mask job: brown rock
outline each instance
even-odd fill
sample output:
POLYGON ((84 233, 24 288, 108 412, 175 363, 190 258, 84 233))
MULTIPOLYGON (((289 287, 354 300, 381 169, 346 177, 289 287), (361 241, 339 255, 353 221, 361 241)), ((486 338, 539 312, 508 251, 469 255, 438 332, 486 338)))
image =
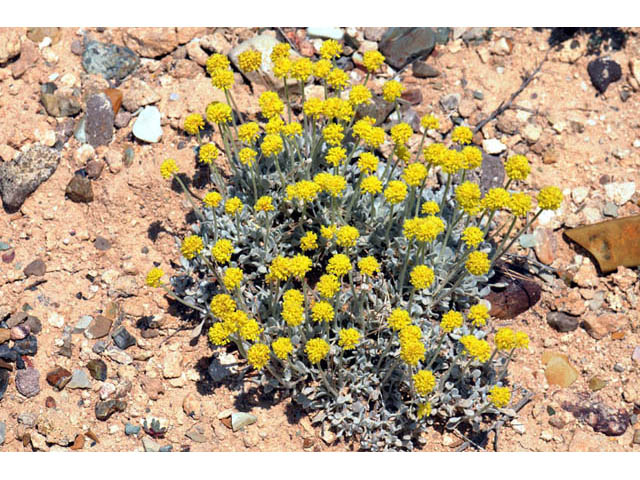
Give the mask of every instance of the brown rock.
POLYGON ((184 398, 183 403, 183 409, 186 415, 191 417, 195 419, 199 419, 200 417, 201 404, 195 394, 191 393, 184 398))
POLYGON ((10 339, 11 335, 11 331, 10 329, 0 328, 0 344, 7 342, 10 339))
POLYGON ((160 394, 164 394, 165 390, 161 379, 157 378, 151 378, 144 376, 141 380, 141 384, 144 391, 149 397, 152 400, 157 400, 160 394))
POLYGON ((422 93, 420 89, 410 89, 403 92, 401 96, 402 99, 407 101, 412 105, 417 105, 421 103, 423 98, 422 93))
POLYGON ((94 200, 94 196, 90 179, 79 175, 74 175, 67 185, 65 192, 68 198, 72 201, 78 203, 89 203, 94 200))
POLYGON ((22 46, 20 57, 16 61, 11 64, 10 68, 14 79, 18 79, 30 68, 36 65, 40 57, 39 51, 36 45, 31 42, 25 42, 22 46))
POLYGON ((190 60, 184 59, 178 59, 174 64, 171 70, 171 74, 174 78, 178 79, 189 78, 189 79, 194 78, 203 72, 202 68, 194 62, 190 60))
POLYGON ((617 314, 605 314, 603 315, 591 315, 584 319, 583 323, 583 327, 592 338, 599 340, 605 337, 609 334, 618 331, 624 325, 622 320, 617 314))
POLYGON ((537 240, 534 250, 537 257, 540 262, 546 265, 551 265, 555 259, 555 252, 557 248, 557 240, 552 229, 544 228, 538 228, 535 233, 537 240))
POLYGON ((118 89, 108 88, 102 92, 107 96, 110 101, 113 108, 114 115, 117 115, 123 100, 123 95, 122 91, 118 89))
POLYGON ((578 377, 578 371, 569 363, 568 359, 565 355, 553 353, 549 351, 545 351, 542 356, 542 362, 546 365, 545 372, 545 376, 549 384, 553 384, 565 388, 574 383, 578 377))
POLYGON ((134 112, 141 107, 155 103, 161 100, 160 95, 151 88, 148 84, 141 80, 133 77, 128 83, 128 88, 124 91, 122 104, 127 111, 134 112))
POLYGON ((75 451, 80 449, 81 451, 84 446, 85 442, 85 436, 82 434, 78 434, 75 439, 73 444, 70 448, 70 449, 75 451))
POLYGON ((20 32, 14 28, 0 28, 0 65, 5 63, 9 60, 20 54, 21 50, 21 45, 20 32))
POLYGON ((50 396, 48 396, 45 401, 45 404, 46 408, 56 408, 56 402, 54 398, 50 396))
POLYGON ((61 36, 61 27, 31 27, 27 29, 26 35, 28 39, 37 44, 42 42, 46 36, 52 39, 52 45, 56 44, 60 40, 61 36))
POLYGON ((123 35, 125 45, 142 57, 151 58, 162 56, 171 52, 179 45, 178 37, 175 28, 149 27, 143 28, 126 28, 123 35))
POLYGON ((463 99, 458 106, 458 112, 461 117, 466 118, 470 117, 474 113, 476 109, 476 104, 473 100, 469 99, 463 99))
POLYGON ((566 291, 557 293, 558 298, 556 300, 556 307, 558 311, 562 311, 571 315, 576 316, 582 315, 586 310, 586 305, 579 292, 577 289, 571 289, 567 294, 566 291))
POLYGON ((207 29, 204 27, 177 27, 176 30, 177 40, 180 45, 184 44, 190 41, 195 37, 201 36, 205 34, 207 29))
POLYGON ((88 328, 84 332, 86 337, 90 339, 98 339, 107 336, 111 328, 112 322, 109 318, 100 315, 95 318, 90 324, 88 328))
POLYGON ((103 170, 105 165, 103 161, 94 159, 92 159, 87 162, 85 169, 89 178, 94 180, 99 178, 103 170))
POLYGON ((39 277, 44 275, 46 271, 46 266, 43 260, 39 259, 36 259, 26 266, 24 270, 24 274, 28 277, 35 276, 39 277))

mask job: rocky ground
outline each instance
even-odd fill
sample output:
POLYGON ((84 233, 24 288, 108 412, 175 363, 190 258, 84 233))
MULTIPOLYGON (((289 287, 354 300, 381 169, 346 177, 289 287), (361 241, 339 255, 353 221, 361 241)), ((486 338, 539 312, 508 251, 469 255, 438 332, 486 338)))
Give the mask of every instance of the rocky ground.
MULTIPOLYGON (((260 396, 251 383, 217 379, 236 367, 233 354, 213 353, 204 336, 190 342, 191 325, 156 291, 144 287, 144 275, 154 264, 169 268, 178 253, 174 236, 186 232, 188 204, 159 177, 159 163, 170 156, 189 177, 195 172, 191 139, 181 129, 185 116, 218 99, 203 66, 211 52, 227 53, 246 40, 266 45, 285 34, 299 54, 313 58, 323 37, 338 37, 346 46, 342 65, 354 79, 363 78, 362 52, 380 48, 389 62, 373 83, 375 91, 397 72, 406 86, 405 109, 410 120, 432 111, 443 120, 439 134, 445 134, 458 122, 475 126, 515 93, 542 62, 539 71, 504 112, 477 132, 473 141, 492 155, 526 154, 534 167, 527 185, 534 191, 551 183, 564 188, 565 204, 556 214, 542 216, 522 243, 534 249, 529 255, 536 265, 550 265, 536 280, 542 287, 541 301, 518 317, 495 321, 528 332, 532 345, 512 363, 511 380, 535 394, 516 419, 499 430, 499 451, 634 451, 640 450, 640 330, 638 269, 620 268, 614 274, 600 275, 590 257, 562 236, 565 229, 640 213, 638 186, 640 161, 640 30, 494 29, 422 29, 389 43, 384 28, 316 29, 185 28, 106 29, 0 28, 0 191, 3 203, 0 220, 0 451, 65 450, 104 451, 249 451, 290 450, 339 451, 357 449, 357 445, 334 440, 286 398, 260 396)), ((240 109, 250 117, 258 112, 256 96, 269 87, 269 74, 249 80, 236 73, 234 93, 240 109)), ((462 438, 433 428, 420 440, 424 451, 449 451, 460 447, 462 438)), ((377 107, 373 113, 383 118, 389 113, 377 107)), ((494 450, 493 433, 484 448, 494 450)))

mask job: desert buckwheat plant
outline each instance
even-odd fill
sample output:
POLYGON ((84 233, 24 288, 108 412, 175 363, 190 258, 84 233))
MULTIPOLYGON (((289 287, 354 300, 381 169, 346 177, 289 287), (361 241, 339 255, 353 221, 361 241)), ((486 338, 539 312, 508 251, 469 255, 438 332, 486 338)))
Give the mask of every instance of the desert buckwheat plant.
MULTIPOLYGON (((468 126, 456 126, 445 141, 433 143, 427 132, 440 129, 439 120, 430 114, 421 119, 421 133, 403 121, 399 101, 404 86, 396 80, 387 81, 378 93, 395 108, 396 123, 387 131, 360 112, 374 94, 368 82, 386 59, 378 51, 365 52, 363 61, 368 73, 362 84, 350 84, 349 75, 335 65, 343 46, 330 39, 322 47, 319 60, 291 59, 288 44, 278 44, 271 53, 274 74, 284 81, 283 92, 267 91, 257 98, 262 114, 252 121, 242 117, 232 95, 234 79, 228 58, 215 53, 206 64, 214 88, 223 90, 227 103, 211 103, 203 113, 186 116, 185 132, 197 138, 196 159, 210 168, 212 189, 201 202, 189 193, 172 158, 160 165, 162 177, 180 182, 198 220, 189 235, 179 241, 183 273, 164 283, 164 272, 156 267, 147 274, 147 286, 165 289, 168 296, 198 311, 213 348, 235 348, 250 369, 255 369, 264 391, 283 390, 312 414, 314 421, 360 443, 364 450, 412 449, 419 434, 436 420, 451 429, 460 424, 479 431, 490 415, 500 415, 511 403, 512 392, 506 380, 507 366, 518 350, 529 347, 526 333, 492 328, 486 296, 493 265, 544 210, 559 208, 562 192, 554 186, 543 188, 535 199, 513 189, 526 180, 531 168, 526 157, 517 154, 505 160, 506 185, 483 192, 474 179, 482 163, 482 151, 471 145, 472 131, 468 126), (324 98, 306 97, 304 87, 312 81, 323 85, 324 98), (219 135, 218 145, 200 135, 207 121, 219 135), (227 162, 233 174, 225 180, 215 164, 227 162), (444 181, 440 187, 434 174, 439 171, 444 181)), ((261 53, 248 49, 237 58, 240 71, 249 72, 261 67, 261 53)))

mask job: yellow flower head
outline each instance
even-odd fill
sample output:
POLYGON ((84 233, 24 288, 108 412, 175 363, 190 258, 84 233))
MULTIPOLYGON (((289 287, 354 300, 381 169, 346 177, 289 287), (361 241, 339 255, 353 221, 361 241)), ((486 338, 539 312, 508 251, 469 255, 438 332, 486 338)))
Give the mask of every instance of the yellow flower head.
POLYGON ((230 333, 223 323, 218 322, 211 327, 208 332, 208 337, 212 344, 220 346, 229 343, 229 338, 230 333))
POLYGON ((462 239, 468 247, 477 247, 484 239, 484 234, 482 230, 475 226, 471 226, 466 228, 463 232, 461 236, 462 239))
POLYGON ((383 128, 379 127, 370 126, 370 127, 363 138, 363 140, 367 146, 373 149, 377 149, 381 146, 385 139, 385 133, 383 128))
POLYGON ((440 165, 444 173, 454 174, 465 167, 466 163, 465 157, 462 153, 455 150, 447 150, 441 158, 441 162, 440 165))
POLYGON ((418 419, 422 419, 423 417, 428 416, 427 417, 431 415, 432 407, 430 402, 426 402, 428 403, 420 403, 418 406, 417 417, 418 419))
POLYGON ((467 170, 478 168, 482 165, 482 153, 480 149, 476 147, 472 146, 465 146, 461 152, 465 160, 465 164, 463 168, 467 170))
POLYGON ((477 327, 484 326, 489 317, 488 309, 485 304, 480 303, 470 307, 467 317, 471 320, 473 326, 477 327))
POLYGON ((360 188, 362 193, 368 193, 372 195, 379 194, 382 190, 382 183, 377 177, 373 176, 367 176, 362 180, 360 188))
POLYGON ((473 136, 473 132, 471 131, 469 127, 463 126, 458 126, 453 129, 451 140, 457 144, 462 145, 470 144, 473 136))
POLYGON ((409 165, 405 168, 403 174, 402 178, 409 186, 416 187, 420 186, 423 182, 427 175, 427 168, 421 163, 417 162, 409 165))
POLYGON ((459 328, 463 325, 463 315, 459 312, 453 311, 453 310, 443 314, 440 325, 443 331, 449 333, 453 331, 454 329, 459 328))
POLYGON ((279 59, 284 58, 289 58, 290 52, 290 47, 289 43, 279 43, 274 46, 270 55, 270 60, 271 58, 272 63, 276 63, 279 59))
POLYGON ((510 390, 506 387, 493 386, 490 391, 489 395, 489 399, 492 404, 497 408, 502 408, 506 407, 509 403, 511 398, 511 394, 510 390))
POLYGON ((213 102, 207 106, 206 111, 206 117, 208 122, 212 124, 221 124, 226 123, 231 121, 231 117, 232 113, 231 108, 226 104, 218 102, 213 102))
POLYGON ((304 102, 303 107, 303 111, 306 116, 312 118, 317 119, 323 114, 324 110, 324 102, 320 99, 313 97, 311 97, 304 102))
POLYGON ((406 310, 397 308, 393 310, 387 319, 389 326, 395 331, 401 330, 410 324, 411 320, 409 314, 406 310))
POLYGON ((346 159, 346 149, 341 147, 333 147, 328 150, 325 160, 331 165, 335 167, 339 166, 342 162, 342 161, 346 159))
POLYGON ((238 55, 238 65, 241 70, 246 73, 255 71, 259 69, 261 65, 262 61, 262 54, 258 51, 253 49, 249 49, 244 51, 238 55))
POLYGON ((302 250, 305 251, 313 250, 318 248, 317 239, 318 237, 316 233, 309 231, 301 238, 300 246, 302 250))
POLYGON ((220 153, 218 149, 215 144, 211 143, 206 144, 201 146, 199 150, 198 157, 199 161, 204 164, 210 165, 218 157, 220 153))
POLYGON ((311 314, 313 321, 318 322, 330 322, 334 317, 334 310, 331 304, 325 301, 319 301, 314 304, 311 309, 311 314))
POLYGON ((226 239, 219 239, 214 245, 211 250, 212 255, 216 261, 221 264, 225 264, 229 262, 234 248, 231 241, 226 239))
POLYGON ((273 211, 275 208, 272 203, 273 199, 271 196, 261 196, 256 202, 254 209, 257 211, 261 211, 266 212, 273 211))
POLYGON ((434 166, 438 166, 442 165, 445 158, 447 154, 448 150, 443 144, 439 143, 434 143, 429 145, 423 149, 423 154, 426 161, 434 166))
POLYGON ((431 286, 435 278, 434 273, 432 269, 425 265, 419 265, 414 267, 410 275, 411 283, 416 290, 420 290, 425 289, 431 286))
POLYGON ((234 82, 234 75, 232 70, 224 69, 218 69, 213 72, 211 76, 211 82, 214 87, 220 90, 224 91, 228 90, 233 86, 234 82))
POLYGON ((243 147, 238 153, 238 157, 241 163, 246 166, 251 167, 255 161, 257 155, 256 151, 248 147, 243 147))
POLYGON ((529 338, 528 336, 525 332, 519 331, 515 333, 515 339, 516 347, 520 348, 527 349, 529 345, 529 338))
POLYGON ((341 196, 343 192, 346 188, 346 180, 343 176, 330 174, 325 172, 322 172, 317 174, 314 178, 315 184, 319 186, 322 191, 328 192, 331 196, 336 197, 341 196))
POLYGON ((163 178, 167 180, 173 177, 173 175, 179 173, 179 169, 174 159, 167 159, 160 165, 160 171, 163 178))
POLYGON ((314 63, 313 68, 313 75, 318 78, 325 79, 329 74, 333 66, 329 60, 325 59, 321 59, 314 63))
POLYGON ((201 115, 197 113, 188 115, 185 119, 184 124, 184 129, 188 134, 193 135, 197 134, 200 130, 204 128, 204 121, 201 115))
POLYGON ((365 67, 368 71, 372 73, 379 69, 384 62, 385 58, 379 51, 373 50, 369 50, 371 51, 366 51, 363 55, 363 63, 365 67))
POLYGON ((412 376, 415 388, 417 393, 422 396, 425 396, 432 392, 435 386, 435 378, 432 372, 428 370, 421 370, 412 376))
POLYGON ((472 215, 476 214, 479 211, 481 202, 481 192, 478 184, 468 181, 466 181, 457 187, 455 191, 455 196, 456 200, 465 213, 472 215))
POLYGON ((385 200, 389 203, 393 205, 397 204, 403 201, 407 194, 407 188, 405 183, 395 180, 391 180, 388 184, 387 188, 384 190, 384 194, 385 200))
POLYGON ((281 117, 275 116, 270 119, 267 123, 264 128, 267 134, 276 134, 280 133, 284 126, 284 122, 281 117))
POLYGON ((224 274, 223 282, 225 286, 228 290, 232 291, 239 286, 243 278, 243 273, 241 269, 233 267, 229 267, 231 268, 227 268, 224 274))
POLYGON ((518 192, 511 195, 508 205, 508 209, 517 217, 525 217, 532 208, 532 201, 531 197, 527 194, 522 192, 518 192))
POLYGON ((422 213, 426 215, 434 215, 440 212, 440 209, 438 203, 434 201, 427 201, 422 205, 421 209, 421 213, 422 213))
POLYGON ((404 162, 408 162, 409 161, 411 157, 411 153, 407 146, 405 145, 400 144, 396 144, 393 151, 396 157, 400 160, 404 162))
POLYGON ((330 123, 325 127, 323 128, 322 132, 325 142, 331 145, 338 146, 342 141, 344 137, 343 129, 344 130, 342 125, 334 123, 330 123))
POLYGON ((411 366, 416 366, 419 362, 424 360, 426 351, 424 344, 418 340, 410 340, 401 344, 401 349, 400 356, 403 361, 407 364, 411 366))
POLYGON ((371 276, 375 273, 380 271, 380 264, 375 258, 371 256, 361 258, 358 262, 358 267, 363 275, 371 276))
POLYGON ((415 238, 419 242, 425 243, 434 241, 440 233, 441 233, 445 230, 444 222, 438 217, 432 215, 425 217, 417 217, 405 220, 403 227, 403 233, 408 240, 415 238))
POLYGON ((467 271, 473 275, 484 275, 489 271, 491 263, 486 252, 475 251, 470 253, 468 258, 465 264, 467 271))
POLYGON ((242 211, 243 207, 242 201, 237 197, 232 197, 226 201, 225 206, 225 213, 230 214, 228 215, 233 215, 242 211))
POLYGON ((228 57, 225 55, 215 53, 208 58, 205 65, 207 73, 212 76, 215 71, 222 69, 227 69, 231 66, 228 57))
POLYGON ((289 260, 289 269, 292 276, 300 280, 310 271, 312 266, 312 262, 310 258, 302 254, 298 254, 289 260))
POLYGON ((272 342, 271 346, 274 353, 278 358, 282 360, 286 360, 293 350, 293 346, 289 337, 280 337, 272 342))
POLYGON ((349 101, 354 105, 369 104, 372 97, 372 93, 366 86, 362 85, 356 85, 351 88, 349 95, 349 101))
POLYGON ((495 335, 494 340, 496 347, 500 350, 511 350, 517 346, 516 340, 516 336, 512 329, 506 327, 498 329, 495 335))
POLYGON ((352 328, 344 329, 344 328, 339 331, 339 338, 338 345, 344 349, 345 351, 355 349, 360 340, 361 335, 356 329, 352 328))
POLYGON ((267 157, 275 156, 282 152, 284 148, 283 141, 281 136, 277 134, 269 134, 265 136, 261 145, 261 150, 264 156, 267 157))
POLYGON ((341 69, 336 67, 332 69, 326 78, 327 84, 336 90, 340 90, 346 87, 348 83, 349 78, 347 73, 341 69))
POLYGON ((278 78, 285 79, 288 75, 290 71, 292 66, 292 61, 288 58, 284 57, 278 59, 274 62, 273 69, 274 75, 278 78))
POLYGON ((313 68, 313 64, 311 60, 307 58, 300 58, 292 62, 291 69, 291 76, 295 79, 304 83, 308 80, 312 73, 313 68))
POLYGON ((253 341, 259 340, 258 339, 263 330, 259 325, 255 319, 249 319, 240 325, 239 331, 240 335, 244 340, 253 341))
POLYGON ((337 97, 330 97, 323 101, 322 106, 322 113, 328 120, 337 119, 349 122, 353 116, 354 113, 352 105, 350 102, 337 97))
POLYGON ((402 122, 395 125, 391 128, 390 133, 392 139, 395 144, 406 144, 413 134, 411 126, 404 122, 402 122))
POLYGON ((543 210, 557 210, 560 206, 563 199, 563 195, 560 189, 554 186, 542 188, 539 193, 537 199, 539 208, 543 210))
POLYGON ((237 306, 235 301, 227 294, 219 294, 214 296, 210 303, 210 309, 213 315, 217 318, 224 320, 228 318, 232 313, 236 311, 237 306))
POLYGON ((508 177, 513 180, 525 180, 529 174, 531 170, 528 160, 524 155, 514 155, 508 159, 505 163, 505 171, 508 177))
POLYGON ((309 360, 313 364, 317 364, 326 357, 329 352, 330 348, 329 344, 323 339, 319 338, 313 338, 306 343, 305 350, 309 360))
POLYGON ((378 159, 373 153, 369 152, 365 152, 360 155, 358 162, 358 168, 364 173, 369 174, 373 173, 377 171, 378 163, 378 159))
POLYGON ((400 344, 406 343, 412 341, 419 340, 423 337, 420 328, 416 325, 411 324, 404 327, 400 330, 398 335, 400 344))
POLYGON ((323 42, 319 52, 321 57, 328 60, 339 57, 343 50, 342 45, 335 40, 329 39, 323 42))
POLYGON ((182 243, 181 248, 181 252, 183 256, 187 259, 193 259, 203 248, 203 241, 198 235, 192 235, 185 238, 182 243))
POLYGON ((403 85, 399 82, 395 80, 390 80, 383 85, 382 91, 384 100, 391 103, 396 101, 396 99, 400 97, 404 89, 403 85))
POLYGON ((288 280, 291 275, 290 268, 290 260, 285 257, 279 255, 272 261, 269 268, 269 272, 266 277, 267 281, 275 280, 284 281, 288 280))
POLYGON ((491 348, 489 344, 485 340, 481 340, 477 339, 474 335, 466 335, 461 337, 460 341, 463 345, 467 354, 479 361, 485 363, 490 358, 491 352, 491 348))
POLYGON ((241 141, 247 144, 253 144, 259 135, 259 127, 258 123, 254 122, 248 122, 243 124, 238 127, 238 136, 241 141))
POLYGON ((440 128, 440 124, 438 119, 433 115, 432 114, 428 114, 424 116, 423 116, 420 123, 422 127, 426 130, 428 130, 432 129, 437 130, 440 128))
POLYGON ((286 298, 283 304, 282 316, 288 326, 293 327, 298 326, 303 323, 304 319, 304 307, 301 303, 292 301, 287 301, 286 298))
POLYGON ((291 138, 295 136, 296 135, 301 135, 302 133, 302 125, 298 122, 293 122, 286 124, 282 129, 282 133, 289 138, 291 138))
POLYGON ((330 225, 328 226, 321 226, 321 233, 322 237, 328 240, 332 240, 335 235, 336 229, 337 231, 337 226, 335 225, 330 225))
POLYGON ((505 208, 509 205, 510 199, 510 194, 503 188, 491 188, 482 200, 482 206, 490 210, 499 210, 505 208))
POLYGON ((159 268, 152 268, 148 273, 146 277, 146 281, 145 282, 147 286, 154 288, 160 287, 164 283, 160 280, 164 274, 163 270, 159 268))
POLYGON ((259 104, 262 113, 265 117, 269 119, 274 117, 283 113, 284 109, 284 103, 280 99, 277 93, 272 91, 265 91, 259 98, 259 104))
POLYGON ((339 291, 340 287, 340 283, 338 279, 335 275, 329 274, 323 274, 316 285, 316 289, 321 296, 325 298, 332 298, 339 291))
POLYGON ((269 347, 264 344, 258 343, 251 346, 247 352, 247 359, 250 364, 257 370, 261 370, 265 367, 269 360, 270 353, 269 351, 269 347))
POLYGON ((347 248, 355 246, 357 241, 359 237, 359 231, 354 227, 347 225, 338 228, 336 234, 337 240, 337 244, 342 247, 347 247, 347 248))
POLYGON ((305 180, 301 180, 295 184, 287 186, 286 191, 288 200, 297 199, 301 200, 303 203, 307 203, 313 201, 321 190, 321 187, 316 183, 312 181, 305 180))
POLYGON ((283 298, 285 302, 293 303, 302 305, 304 301, 304 297, 303 293, 298 290, 294 289, 289 289, 284 293, 283 298))
POLYGON ((349 259, 346 255, 342 254, 334 254, 329 260, 327 267, 327 272, 336 276, 341 277, 347 274, 351 270, 352 266, 349 259))

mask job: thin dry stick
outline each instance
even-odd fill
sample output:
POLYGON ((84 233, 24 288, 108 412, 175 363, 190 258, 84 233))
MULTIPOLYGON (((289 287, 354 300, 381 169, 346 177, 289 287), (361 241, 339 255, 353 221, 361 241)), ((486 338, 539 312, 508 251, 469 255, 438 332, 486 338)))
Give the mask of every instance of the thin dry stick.
POLYGON ((488 117, 477 124, 474 130, 474 134, 481 130, 486 124, 495 119, 505 111, 512 107, 513 103, 516 98, 531 82, 540 71, 543 64, 547 61, 551 48, 549 48, 545 54, 543 59, 532 73, 525 78, 517 91, 513 93, 507 102, 502 102, 488 117))

